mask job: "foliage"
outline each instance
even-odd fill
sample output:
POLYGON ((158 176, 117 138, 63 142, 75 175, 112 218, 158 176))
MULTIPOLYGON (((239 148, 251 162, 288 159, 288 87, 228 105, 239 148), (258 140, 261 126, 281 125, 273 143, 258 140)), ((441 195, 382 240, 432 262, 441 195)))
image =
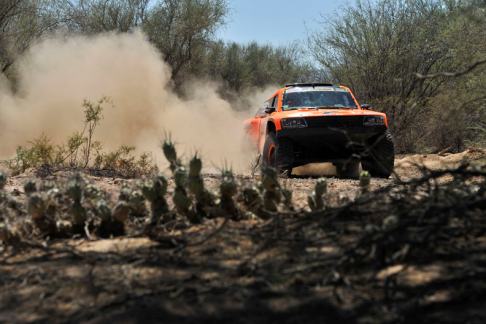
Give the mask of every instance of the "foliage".
POLYGON ((55 31, 59 26, 61 19, 54 10, 49 10, 49 7, 53 4, 49 1, 45 0, 34 1, 30 0, 2 0, 0 3, 0 32, 0 72, 4 73, 13 78, 15 75, 11 72, 11 68, 17 60, 18 56, 27 50, 33 42, 46 35, 55 31))
POLYGON ((93 169, 90 171, 103 171, 125 177, 138 177, 146 175, 151 175, 157 172, 157 168, 154 163, 151 154, 143 153, 138 156, 134 155, 135 147, 123 145, 115 151, 109 152, 102 151, 102 144, 94 140, 96 128, 102 119, 103 105, 110 100, 104 97, 94 103, 87 100, 83 101, 84 117, 84 128, 82 132, 76 132, 68 138, 65 145, 55 145, 50 138, 43 134, 38 138, 30 141, 28 146, 19 146, 13 159, 6 162, 7 166, 14 175, 19 174, 30 168, 39 169, 37 168, 58 169, 72 168, 93 169))
MULTIPOLYGON (((220 93, 227 100, 238 102, 243 95, 256 88, 296 81, 309 81, 329 79, 352 87, 362 102, 369 102, 378 110, 387 112, 396 140, 397 152, 461 150, 469 146, 486 144, 486 98, 483 90, 486 83, 486 69, 484 64, 465 74, 452 77, 418 77, 444 72, 460 71, 474 63, 485 59, 486 6, 484 1, 464 0, 430 0, 418 1, 400 0, 358 1, 356 5, 343 7, 337 14, 326 21, 325 28, 312 34, 308 41, 309 49, 296 42, 279 47, 252 42, 248 44, 226 43, 217 39, 217 31, 225 24, 229 10, 228 0, 113 0, 53 1, 5 0, 0 5, 0 67, 7 77, 15 82, 15 71, 12 67, 23 52, 42 37, 59 30, 67 33, 92 34, 103 32, 130 32, 136 29, 141 29, 171 67, 173 84, 181 95, 184 90, 184 82, 195 77, 215 81, 220 84, 220 93)), ((91 148, 99 152, 96 141, 80 144, 80 135, 75 133, 65 148, 70 163, 84 155, 81 166, 89 164, 91 148)))
MULTIPOLYGON (((25 215, 34 229, 31 233, 23 234, 44 237, 68 237, 80 234, 89 238, 124 234, 130 221, 140 225, 139 218, 146 219, 147 228, 142 230, 152 236, 158 227, 176 221, 184 223, 199 224, 208 219, 223 217, 237 221, 255 217, 266 219, 273 217, 284 211, 294 211, 291 192, 280 183, 276 170, 269 168, 263 170, 261 182, 242 185, 230 168, 224 168, 221 172, 221 180, 218 193, 206 188, 202 175, 203 163, 196 153, 186 166, 179 158, 174 144, 168 137, 162 144, 163 151, 170 166, 174 187, 172 191, 168 190, 169 181, 161 174, 137 181, 134 186, 121 188, 117 202, 111 203, 107 201, 108 194, 88 183, 81 173, 74 173, 67 182, 47 182, 27 181, 24 186, 26 200, 24 205, 18 203, 15 198, 3 193, 1 203, 5 205, 7 219, 15 213, 25 215), (172 197, 172 206, 166 198, 169 193, 172 197), (10 205, 17 206, 14 211, 7 210, 10 205)), ((143 164, 131 155, 133 147, 121 147, 118 151, 96 156, 97 169, 115 170, 119 176, 139 176, 153 174, 158 170, 148 168, 150 164, 143 164), (146 171, 139 174, 135 172, 146 171)), ((56 155, 54 146, 44 137, 29 150, 35 159, 29 156, 24 160, 32 166, 41 161, 53 167, 52 156, 56 155)), ((317 213, 325 209, 327 184, 325 180, 319 180, 316 185, 316 190, 309 198, 310 208, 317 213)), ((0 191, 5 187, 6 177, 0 173, 0 191)))
POLYGON ((0 57, 0 62, 5 70, 11 66, 19 55, 41 36, 55 30, 60 30, 88 35, 104 32, 130 32, 137 28, 142 30, 150 41, 161 53, 164 59, 171 66, 172 75, 176 88, 180 89, 184 81, 195 76, 223 82, 222 92, 226 97, 250 88, 306 79, 311 76, 313 69, 302 59, 303 49, 296 44, 280 47, 252 43, 244 45, 219 41, 215 38, 216 32, 225 22, 228 12, 228 4, 226 0, 99 0, 68 1, 60 0, 45 1, 9 0, 0 6, 0 17, 7 17, 4 21, 0 20, 0 27, 7 26, 12 35, 3 32, 0 36, 0 56, 5 53, 4 57, 0 57))
POLYGON ((205 56, 205 61, 200 69, 196 70, 194 74, 213 76, 217 80, 223 82, 226 92, 232 91, 238 93, 250 88, 257 87, 261 88, 271 84, 283 84, 287 82, 298 81, 308 81, 312 76, 313 70, 310 64, 303 59, 304 51, 302 47, 297 44, 291 44, 288 46, 274 47, 269 45, 260 45, 254 42, 244 45, 233 43, 224 44, 220 41, 211 45, 207 50, 205 56))
MULTIPOLYGON (((215 194, 214 206, 204 205, 199 211, 194 207, 200 202, 195 184, 190 185, 190 178, 197 180, 203 163, 196 157, 189 162, 189 172, 176 180, 185 164, 180 160, 173 172, 174 179, 167 180, 163 175, 122 186, 117 200, 110 200, 108 194, 94 186, 83 176, 76 174, 66 181, 29 181, 24 186, 25 199, 12 195, 2 187, 6 180, 0 173, 0 240, 6 267, 25 267, 23 248, 30 262, 38 262, 42 269, 56 268, 66 264, 80 266, 103 264, 91 275, 100 278, 95 295, 102 289, 130 296, 120 302, 119 298, 103 300, 95 308, 81 309, 87 318, 114 303, 125 306, 127 301, 151 295, 158 301, 164 300, 169 282, 175 284, 171 291, 180 291, 181 287, 193 287, 186 294, 166 296, 174 302, 193 300, 195 295, 212 293, 214 298, 247 298, 251 300, 257 295, 272 302, 277 290, 280 299, 299 300, 304 308, 286 312, 285 316, 294 322, 346 312, 345 320, 360 323, 377 323, 431 321, 441 322, 452 313, 455 322, 466 322, 474 312, 457 312, 457 307, 478 310, 484 303, 484 245, 486 198, 486 170, 484 166, 465 163, 456 168, 431 171, 419 166, 422 176, 405 181, 398 180, 387 186, 369 193, 368 175, 362 172, 360 184, 364 192, 352 201, 337 206, 327 205, 318 198, 328 195, 325 181, 316 181, 316 188, 309 198, 314 210, 290 210, 279 200, 286 195, 274 169, 265 170, 261 180, 242 185, 230 170, 222 170, 219 193, 215 194), (116 253, 84 251, 61 239, 85 237, 91 240, 127 235, 123 241, 140 240, 147 236, 152 242, 146 245, 136 245, 137 250, 116 248, 116 253), (137 272, 133 279, 142 290, 127 289, 113 273, 116 266, 123 267, 125 283, 130 277, 128 264, 137 268, 146 263, 164 269, 175 266, 191 274, 191 281, 185 276, 167 279, 166 271, 152 271, 146 280, 137 272), (174 186, 185 190, 186 209, 169 204, 167 197, 175 197, 174 186), (269 282, 265 285, 241 285, 243 279, 269 282), (210 280, 192 274, 207 271, 209 265, 212 271, 210 280), (217 262, 225 262, 225 267, 216 268, 207 260, 214 257, 217 262), (45 267, 45 262, 55 262, 56 267, 45 267), (311 314, 302 311, 309 302, 311 314), (323 301, 329 301, 329 306, 322 310, 323 301), (166 284, 154 285, 155 279, 166 284)), ((263 317, 272 314, 272 308, 255 307, 253 316, 263 317)), ((171 161, 177 161, 175 146, 166 140, 166 152, 172 152, 171 161)), ((71 281, 85 278, 46 275, 41 278, 58 278, 71 281)), ((22 282, 20 277, 12 277, 9 271, 5 281, 22 282)), ((225 310, 214 303, 213 312, 225 310)), ((209 305, 197 300, 197 307, 209 305)), ((62 312, 63 316, 71 316, 72 312, 62 312)))
POLYGON ((323 210, 325 207, 325 196, 327 192, 327 183, 325 179, 320 179, 316 184, 315 189, 312 193, 308 198, 308 203, 311 210, 315 211, 319 210, 323 210))
MULTIPOLYGON (((359 183, 361 191, 352 201, 332 202, 336 191, 329 190, 325 179, 315 180, 315 187, 308 197, 308 208, 300 208, 293 204, 291 194, 278 177, 275 169, 263 169, 260 180, 238 177, 228 168, 223 169, 214 191, 206 186, 202 173, 203 163, 196 153, 187 163, 180 158, 173 142, 167 137, 161 146, 169 164, 170 178, 161 174, 120 184, 118 197, 92 184, 93 179, 75 172, 66 179, 65 172, 55 180, 35 179, 27 180, 21 193, 10 192, 7 177, 0 173, 0 250, 7 261, 4 266, 25 265, 21 258, 23 248, 28 256, 43 263, 55 260, 58 268, 64 257, 83 266, 109 260, 122 267, 150 262, 150 267, 181 267, 190 274, 208 270, 208 260, 228 263, 224 268, 212 267, 212 280, 193 278, 189 281, 176 276, 177 290, 183 285, 203 285, 202 293, 207 294, 209 286, 214 296, 227 291, 231 282, 236 292, 254 293, 261 297, 263 292, 273 300, 276 288, 280 298, 299 299, 305 304, 311 298, 320 305, 325 300, 331 300, 336 310, 350 312, 346 317, 348 321, 387 323, 398 321, 414 322, 414 318, 444 317, 451 305, 471 305, 470 300, 463 300, 467 296, 476 299, 481 307, 484 303, 484 246, 486 195, 486 167, 479 157, 451 169, 430 170, 423 166, 415 166, 422 175, 402 181, 398 176, 386 186, 372 190, 369 173, 361 172, 359 183), (116 252, 83 251, 72 245, 72 238, 88 240, 96 247, 95 239, 124 237, 120 240, 102 241, 103 245, 139 242, 147 244, 131 246, 127 249, 116 247, 116 252), (270 282, 274 285, 241 285, 242 278, 270 282), (320 294, 309 294, 318 289, 320 294), (440 296, 439 301, 429 296, 440 296), (37 253, 45 253, 41 259, 37 253)), ((96 287, 105 287, 107 279, 126 294, 141 296, 109 275, 96 287)), ((161 298, 166 295, 153 293, 162 285, 155 285, 152 276, 142 292, 161 298)), ((189 294, 192 301, 200 291, 191 290, 189 294)), ((258 318, 272 311, 259 309, 258 318)), ((142 287, 141 276, 136 274, 137 287, 142 287)), ((319 306, 309 317, 322 313, 319 306)), ((114 269, 103 264, 103 268, 112 274, 114 269)), ((161 274, 167 283, 166 271, 154 271, 161 274)), ((51 276, 72 281, 78 278, 51 276)), ((307 312, 295 311, 300 319, 307 312)), ((81 312, 89 315, 85 307, 81 312)))
POLYGON ((19 146, 16 151, 16 155, 14 159, 7 162, 7 166, 15 174, 23 172, 27 169, 30 168, 40 167, 44 165, 50 165, 59 163, 59 155, 62 154, 62 149, 53 145, 50 139, 45 135, 41 135, 40 137, 29 142, 30 146, 26 147, 19 146))
POLYGON ((96 103, 92 103, 88 100, 84 100, 83 104, 85 119, 85 127, 81 135, 81 139, 85 142, 85 146, 83 150, 84 154, 84 167, 86 168, 90 162, 91 154, 93 146, 100 146, 93 142, 94 134, 95 130, 103 116, 102 117, 103 105, 104 103, 108 102, 108 98, 103 97, 96 103), (83 138, 84 132, 87 132, 86 136, 83 138))
POLYGON ((164 56, 165 60, 172 68, 173 79, 180 84, 184 77, 183 75, 191 65, 195 65, 201 54, 210 42, 217 28, 223 24, 227 11, 227 2, 224 0, 166 0, 162 1, 158 1, 148 16, 147 21, 143 29, 147 34, 150 40, 154 43, 164 56))
POLYGON ((485 100, 481 90, 486 80, 485 68, 478 68, 474 72, 455 78, 421 78, 417 75, 426 75, 444 71, 453 72, 486 57, 486 51, 483 40, 486 24, 484 4, 462 1, 442 1, 434 0, 418 1, 396 0, 381 0, 376 2, 358 1, 356 6, 346 8, 342 14, 331 20, 331 29, 315 33, 310 40, 312 53, 332 79, 351 86, 362 100, 372 102, 377 109, 387 113, 396 139, 398 151, 409 152, 426 149, 439 150, 447 148, 463 150, 466 142, 480 143, 478 128, 484 121, 485 100))

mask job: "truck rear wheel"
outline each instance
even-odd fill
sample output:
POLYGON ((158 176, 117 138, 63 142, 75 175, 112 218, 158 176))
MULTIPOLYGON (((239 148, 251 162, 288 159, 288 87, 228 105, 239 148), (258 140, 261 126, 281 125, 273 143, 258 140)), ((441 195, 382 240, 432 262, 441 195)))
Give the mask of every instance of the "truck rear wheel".
POLYGON ((267 134, 263 150, 262 157, 262 167, 271 167, 277 169, 280 175, 286 176, 290 176, 292 171, 293 155, 293 149, 292 142, 289 140, 284 138, 282 139, 277 139, 275 133, 271 133, 267 134))
POLYGON ((387 129, 387 131, 371 142, 369 152, 366 156, 362 158, 362 168, 370 173, 370 175, 374 177, 387 178, 392 174, 394 167, 394 161, 395 157, 394 148, 394 144, 392 135, 387 129))

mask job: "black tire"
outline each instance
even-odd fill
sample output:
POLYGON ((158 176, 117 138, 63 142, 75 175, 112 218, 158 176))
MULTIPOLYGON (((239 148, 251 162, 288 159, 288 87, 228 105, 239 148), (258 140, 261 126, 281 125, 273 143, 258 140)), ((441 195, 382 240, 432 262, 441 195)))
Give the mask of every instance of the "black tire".
POLYGON ((262 168, 270 167, 274 168, 278 171, 280 175, 286 176, 290 176, 292 171, 293 155, 293 146, 291 141, 287 139, 280 139, 279 141, 274 133, 269 133, 266 137, 262 155, 262 168))
POLYGON ((346 163, 339 163, 335 164, 337 175, 340 178, 359 178, 359 169, 360 165, 359 161, 351 160, 349 161, 344 162, 346 163))
POLYGON ((388 178, 392 174, 394 167, 395 154, 394 147, 393 137, 391 133, 387 130, 386 132, 379 136, 369 143, 370 147, 369 153, 363 157, 361 162, 363 170, 368 171, 372 177, 388 178))

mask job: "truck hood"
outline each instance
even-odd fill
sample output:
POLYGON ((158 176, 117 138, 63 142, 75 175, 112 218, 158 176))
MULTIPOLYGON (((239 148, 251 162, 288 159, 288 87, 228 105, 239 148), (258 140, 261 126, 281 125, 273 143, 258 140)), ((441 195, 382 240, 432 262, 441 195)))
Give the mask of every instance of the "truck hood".
POLYGON ((354 116, 382 116, 384 119, 386 127, 388 127, 388 121, 385 113, 378 112, 369 110, 359 109, 317 109, 319 110, 311 109, 301 109, 299 110, 283 111, 272 114, 272 116, 275 121, 277 128, 277 130, 281 129, 281 120, 288 118, 302 118, 335 117, 342 117, 344 118, 354 116))
POLYGON ((277 112, 278 116, 282 118, 305 117, 335 116, 385 116, 385 114, 378 112, 369 110, 359 109, 317 109, 319 110, 311 109, 302 109, 300 110, 296 110, 277 112))

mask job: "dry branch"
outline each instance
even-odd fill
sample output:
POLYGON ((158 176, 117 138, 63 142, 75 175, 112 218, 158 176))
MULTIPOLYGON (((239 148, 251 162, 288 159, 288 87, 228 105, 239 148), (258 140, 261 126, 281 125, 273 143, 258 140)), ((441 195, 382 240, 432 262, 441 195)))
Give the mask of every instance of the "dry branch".
POLYGON ((417 73, 415 74, 418 79, 431 79, 441 77, 446 77, 450 78, 459 77, 467 74, 472 72, 472 71, 486 63, 486 59, 484 59, 475 62, 462 70, 455 72, 441 72, 429 74, 423 75, 425 74, 417 73))

